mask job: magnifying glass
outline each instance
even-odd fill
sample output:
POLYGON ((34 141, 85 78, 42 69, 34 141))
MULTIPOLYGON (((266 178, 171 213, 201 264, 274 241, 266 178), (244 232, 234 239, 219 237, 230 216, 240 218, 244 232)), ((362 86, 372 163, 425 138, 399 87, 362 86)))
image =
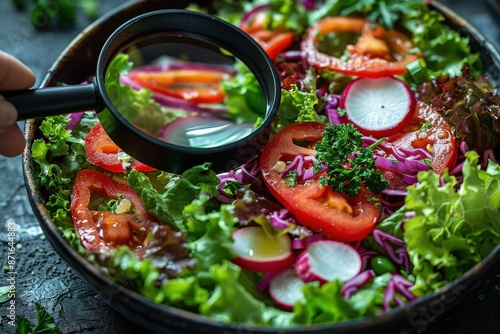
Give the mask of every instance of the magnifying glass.
POLYGON ((190 167, 210 161, 213 169, 221 171, 235 166, 256 154, 266 142, 268 128, 278 110, 280 99, 280 83, 274 65, 265 52, 252 38, 230 23, 207 14, 175 9, 155 11, 138 16, 120 26, 108 39, 104 45, 97 62, 96 74, 91 83, 79 85, 54 87, 0 93, 17 108, 20 120, 91 110, 95 110, 104 129, 112 140, 128 155, 146 164, 165 171, 181 172, 190 167))

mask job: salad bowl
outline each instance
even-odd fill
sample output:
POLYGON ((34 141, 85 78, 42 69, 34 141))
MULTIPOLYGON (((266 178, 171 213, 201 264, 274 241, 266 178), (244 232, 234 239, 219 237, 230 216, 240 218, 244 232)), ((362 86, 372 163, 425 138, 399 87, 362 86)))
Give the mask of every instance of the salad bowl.
MULTIPOLYGON (((118 283, 106 275, 79 253, 78 249, 64 238, 46 206, 50 194, 40 189, 32 150, 34 142, 42 136, 40 127, 42 120, 29 120, 25 126, 25 136, 28 144, 23 157, 24 174, 32 207, 46 237, 62 259, 100 295, 105 297, 112 307, 127 318, 156 333, 301 333, 372 333, 381 331, 390 332, 420 332, 425 329, 431 318, 429 314, 441 314, 454 306, 487 275, 500 265, 500 249, 499 245, 479 262, 457 279, 432 293, 380 314, 334 323, 307 325, 299 325, 289 328, 279 328, 268 326, 220 321, 186 310, 157 303, 118 283)), ((149 0, 129 2, 105 15, 87 28, 69 45, 55 62, 41 86, 54 86, 60 83, 71 84, 78 84, 87 80, 94 74, 98 55, 108 36, 126 21, 146 12, 163 9, 184 8, 190 1, 149 0)), ((489 80, 495 86, 500 86, 500 54, 480 33, 452 11, 436 2, 431 2, 431 6, 443 14, 448 25, 462 34, 470 37, 470 48, 479 53, 489 80)), ((207 1, 198 1, 200 5, 207 1)))

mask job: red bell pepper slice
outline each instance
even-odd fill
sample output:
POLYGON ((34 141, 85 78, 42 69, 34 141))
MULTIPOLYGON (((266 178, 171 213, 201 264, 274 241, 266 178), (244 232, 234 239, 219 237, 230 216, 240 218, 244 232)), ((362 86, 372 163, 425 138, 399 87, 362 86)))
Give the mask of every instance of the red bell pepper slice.
POLYGON ((287 162, 292 161, 296 155, 315 156, 316 152, 313 148, 315 143, 322 139, 325 125, 320 123, 312 122, 297 123, 287 126, 277 133, 263 149, 260 161, 260 167, 264 182, 278 201, 290 211, 301 224, 321 233, 329 238, 346 242, 350 242, 363 239, 371 233, 380 215, 378 207, 380 204, 379 197, 371 193, 367 188, 363 187, 357 196, 353 197, 335 192, 328 186, 319 184, 318 178, 309 180, 304 183, 293 186, 287 185, 276 168, 278 162, 287 162))
POLYGON ((134 71, 129 74, 130 79, 138 83, 143 87, 155 92, 161 93, 176 98, 182 99, 196 103, 204 103, 209 104, 222 103, 226 96, 222 89, 221 84, 223 80, 227 80, 231 77, 227 72, 212 70, 192 69, 172 69, 159 72, 134 71))
POLYGON ((156 218, 147 212, 139 197, 128 184, 118 182, 101 172, 87 169, 81 171, 77 174, 71 202, 71 211, 74 224, 82 244, 88 251, 103 251, 111 249, 119 245, 127 245, 133 250, 144 245, 147 235, 147 227, 150 222, 156 222, 156 218), (91 209, 89 206, 96 197, 102 197, 108 200, 118 199, 120 195, 131 203, 130 213, 116 213, 91 209))
POLYGON ((402 75, 406 70, 406 65, 420 58, 422 55, 415 54, 413 45, 408 37, 394 29, 386 30, 374 23, 361 18, 339 17, 327 17, 309 28, 301 45, 303 51, 309 64, 319 69, 327 69, 331 71, 354 76, 375 78, 385 76, 402 75), (349 45, 347 49, 349 53, 348 59, 344 60, 318 51, 318 35, 324 35, 330 32, 350 32, 362 34, 355 45, 349 45))
POLYGON ((275 60, 276 57, 292 45, 294 38, 293 32, 280 29, 273 31, 270 30, 265 27, 265 23, 267 14, 266 12, 258 12, 252 20, 249 20, 246 24, 240 25, 240 28, 252 37, 264 50, 267 53, 271 60, 275 60))
POLYGON ((90 163, 114 173, 123 173, 128 170, 133 169, 144 172, 157 170, 125 154, 112 140, 107 134, 100 123, 93 126, 85 138, 85 147, 87 154, 87 159, 90 163))

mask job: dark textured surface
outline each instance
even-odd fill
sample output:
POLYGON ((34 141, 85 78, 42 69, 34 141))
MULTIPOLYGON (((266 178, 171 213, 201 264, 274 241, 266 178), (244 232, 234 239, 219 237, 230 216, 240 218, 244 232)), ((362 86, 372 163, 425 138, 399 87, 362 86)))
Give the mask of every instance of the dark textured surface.
MULTIPOLYGON (((64 333, 147 333, 111 309, 106 302, 109 296, 105 294, 98 295, 83 281, 73 273, 54 251, 43 235, 29 204, 22 174, 22 165, 20 157, 8 159, 0 156, 0 261, 2 267, 7 264, 7 226, 9 222, 15 222, 17 227, 16 268, 16 314, 24 316, 33 321, 35 317, 35 301, 43 305, 54 317, 64 333)), ((1 0, 0 5, 0 49, 13 54, 27 64, 37 74, 37 86, 41 82, 47 70, 68 44, 90 22, 82 16, 75 27, 64 31, 37 32, 32 29, 25 14, 17 12, 12 8, 10 0, 1 0)), ((459 304, 430 323, 434 318, 442 313, 442 309, 438 307, 432 310, 425 310, 415 319, 417 327, 428 333, 498 333, 498 321, 500 317, 500 267, 476 289, 465 296, 459 304)), ((500 48, 500 20, 485 1, 442 1, 457 13, 463 16, 492 42, 500 48)), ((2 318, 0 333, 14 333, 14 329, 8 325, 5 317, 7 313, 6 304, 0 304, 0 314, 2 318)), ((100 4, 100 12, 104 13, 125 1, 121 0, 102 0, 100 4)), ((3 270, 0 274, 0 287, 9 284, 3 270)))

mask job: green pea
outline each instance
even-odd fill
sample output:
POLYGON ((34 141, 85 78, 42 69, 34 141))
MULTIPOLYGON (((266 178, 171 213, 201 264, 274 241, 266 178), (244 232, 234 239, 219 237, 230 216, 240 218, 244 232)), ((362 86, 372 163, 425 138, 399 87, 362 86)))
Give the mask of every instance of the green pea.
POLYGON ((395 271, 396 267, 393 262, 386 257, 381 255, 377 255, 371 259, 371 266, 377 275, 381 275, 388 272, 395 271))

